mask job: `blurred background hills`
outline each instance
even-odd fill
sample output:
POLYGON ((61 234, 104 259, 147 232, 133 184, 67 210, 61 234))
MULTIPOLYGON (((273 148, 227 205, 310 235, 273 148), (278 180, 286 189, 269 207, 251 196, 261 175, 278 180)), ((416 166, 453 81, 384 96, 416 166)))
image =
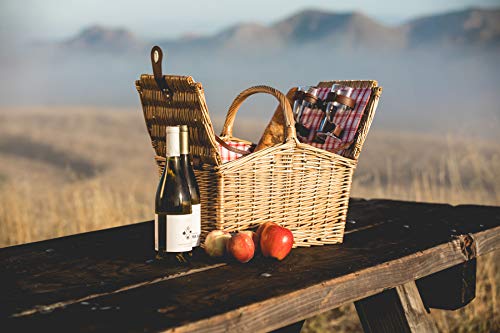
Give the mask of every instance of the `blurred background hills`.
POLYGON ((396 26, 388 26, 360 12, 338 13, 319 10, 304 10, 269 25, 248 22, 234 25, 212 35, 187 35, 174 39, 145 40, 137 37, 132 32, 122 28, 112 28, 101 26, 93 26, 83 29, 79 34, 55 45, 68 49, 89 51, 90 50, 114 53, 132 51, 144 52, 152 44, 157 44, 165 48, 181 48, 185 51, 214 51, 223 52, 228 50, 237 51, 258 50, 262 54, 277 50, 286 51, 290 48, 301 48, 319 44, 323 48, 347 50, 351 51, 359 49, 403 50, 427 47, 448 47, 452 48, 497 50, 500 46, 500 9, 489 9, 472 8, 464 10, 418 18, 396 26))
MULTIPOLYGON (((322 80, 341 79, 377 79, 386 89, 381 104, 383 110, 377 118, 378 125, 388 128, 404 127, 426 132, 447 131, 458 133, 465 132, 482 136, 495 134, 500 113, 500 96, 496 93, 500 82, 500 9, 472 8, 417 18, 390 27, 360 12, 339 13, 313 9, 301 11, 267 25, 249 22, 233 25, 212 34, 189 34, 176 38, 159 38, 148 40, 125 28, 116 28, 100 25, 86 27, 75 35, 53 40, 28 41, 0 53, 0 69, 9 79, 0 82, 0 105, 8 106, 25 105, 41 105, 46 106, 77 105, 139 107, 133 82, 142 73, 151 73, 149 51, 152 45, 159 44, 166 53, 164 72, 193 76, 204 85, 210 112, 217 117, 222 117, 232 98, 245 88, 255 84, 268 84, 284 91, 295 85, 312 85, 322 80)), ((260 98, 249 104, 248 116, 267 119, 272 101, 260 98)))

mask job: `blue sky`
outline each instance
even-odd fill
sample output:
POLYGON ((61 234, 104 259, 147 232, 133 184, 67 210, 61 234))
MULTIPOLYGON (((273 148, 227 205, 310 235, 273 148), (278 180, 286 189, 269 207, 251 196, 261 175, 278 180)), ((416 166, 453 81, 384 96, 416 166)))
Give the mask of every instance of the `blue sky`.
POLYGON ((306 8, 316 8, 340 12, 353 11, 360 11, 387 24, 395 24, 413 17, 477 6, 485 7, 500 6, 500 0, 421 0, 417 1, 379 0, 351 0, 342 2, 323 0, 310 1, 298 0, 277 1, 273 0, 259 0, 247 1, 225 0, 212 1, 202 0, 178 1, 162 0, 19 0, 0 0, 0 26, 3 35, 15 32, 21 39, 59 39, 73 35, 86 26, 96 24, 125 27, 144 38, 176 37, 185 33, 213 33, 234 23, 245 21, 269 23, 306 8))

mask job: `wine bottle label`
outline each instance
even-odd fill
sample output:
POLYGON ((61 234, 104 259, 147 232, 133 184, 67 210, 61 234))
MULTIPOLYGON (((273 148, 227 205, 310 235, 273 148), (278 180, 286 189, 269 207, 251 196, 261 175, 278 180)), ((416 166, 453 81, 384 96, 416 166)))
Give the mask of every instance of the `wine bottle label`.
POLYGON ((186 252, 192 250, 192 214, 187 214, 183 215, 166 215, 166 252, 186 252))
POLYGON ((194 204, 196 205, 192 205, 192 247, 196 247, 200 245, 200 239, 199 239, 201 231, 201 204, 194 204))

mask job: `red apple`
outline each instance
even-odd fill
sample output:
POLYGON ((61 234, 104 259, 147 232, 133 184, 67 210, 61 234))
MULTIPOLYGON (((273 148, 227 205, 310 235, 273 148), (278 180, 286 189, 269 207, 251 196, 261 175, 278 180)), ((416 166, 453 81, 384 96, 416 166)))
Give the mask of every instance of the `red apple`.
POLYGON ((219 230, 214 230, 209 233, 205 239, 204 246, 206 252, 209 256, 216 257, 220 257, 225 254, 226 246, 228 241, 231 237, 231 234, 225 231, 219 230))
POLYGON ((279 225, 273 222, 266 222, 260 225, 259 226, 256 232, 256 235, 257 243, 261 243, 260 242, 261 235, 263 231, 264 230, 269 227, 273 225, 279 225))
POLYGON ((243 232, 239 232, 229 240, 227 244, 227 252, 231 254, 234 258, 240 262, 245 263, 252 259, 254 255, 255 249, 254 243, 251 236, 243 232))
POLYGON ((249 230, 244 230, 246 231, 240 231, 240 233, 242 233, 246 234, 251 237, 254 243, 255 251, 259 246, 259 242, 258 238, 257 233, 249 230))
POLYGON ((281 260, 285 258, 291 250, 294 241, 292 232, 288 229, 277 225, 272 225, 265 228, 262 232, 260 239, 260 246, 262 254, 266 257, 273 257, 279 260, 281 260))

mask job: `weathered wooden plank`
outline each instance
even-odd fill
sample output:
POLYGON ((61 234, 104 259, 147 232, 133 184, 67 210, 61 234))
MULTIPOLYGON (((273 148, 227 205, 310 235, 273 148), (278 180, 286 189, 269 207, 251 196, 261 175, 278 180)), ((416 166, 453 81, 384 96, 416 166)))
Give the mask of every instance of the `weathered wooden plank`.
MULTIPOLYGON (((5 314, 46 306, 56 303, 72 303, 105 294, 182 276, 224 265, 202 255, 195 255, 189 265, 168 265, 154 260, 153 241, 153 223, 147 222, 124 227, 115 228, 2 249, 0 249, 0 274, 2 281, 0 288, 2 299, 0 306, 0 317, 5 314)), ((203 252, 199 248, 197 252, 203 252)))
MULTIPOLYGON (((5 301, 0 307, 0 317, 4 307, 17 312, 32 308, 61 302, 64 304, 110 292, 114 292, 154 281, 171 278, 180 274, 216 267, 213 262, 202 256, 196 256, 190 266, 171 267, 153 262, 152 239, 152 223, 142 223, 134 225, 8 248, 0 250, 0 274, 5 282, 0 285, 0 289, 5 301)), ((407 225, 418 222, 418 218, 450 225, 448 234, 469 232, 472 225, 478 230, 483 229, 495 221, 495 208, 471 206, 457 207, 441 205, 383 200, 352 200, 347 226, 348 232, 374 227, 386 223, 399 223, 407 225), (479 216, 480 221, 486 221, 482 228, 477 224, 475 219, 463 219, 471 214, 479 216), (459 219, 453 218, 453 211, 465 211, 459 219), (468 212, 471 208, 474 212, 468 212)))
POLYGON ((411 332, 434 333, 438 332, 436 325, 432 318, 428 314, 425 308, 416 285, 414 281, 395 287, 396 290, 402 305, 407 322, 409 325, 411 332))
POLYGON ((477 256, 500 247, 500 209, 485 207, 468 208, 471 214, 484 214, 487 218, 482 226, 472 222, 460 211, 448 205, 424 205, 383 201, 377 203, 365 202, 367 216, 360 213, 361 202, 357 208, 353 205, 350 217, 356 221, 356 225, 362 225, 364 219, 370 219, 375 226, 348 234, 343 245, 296 249, 281 263, 262 259, 243 265, 232 264, 196 274, 160 282, 130 290, 95 298, 85 304, 79 303, 56 309, 48 314, 37 313, 7 320, 6 324, 15 325, 19 328, 43 327, 48 329, 64 327, 64 323, 68 323, 82 331, 94 330, 101 331, 113 328, 129 331, 148 330, 203 331, 218 332, 228 330, 258 331, 269 330, 293 323, 342 304, 362 298, 433 273, 469 259, 463 249, 463 237, 454 238, 452 228, 460 227, 474 236, 477 256), (270 273, 270 277, 261 276, 263 272, 270 273))
POLYGON ((419 294, 419 293, 414 281, 407 283, 355 302, 355 305, 365 333, 430 333, 437 332, 437 328, 433 320, 427 313, 419 294))
MULTIPOLYGON (((0 289, 4 301, 0 306, 0 313, 20 312, 38 307, 43 308, 56 303, 66 304, 70 302, 84 301, 88 298, 137 286, 197 271, 217 267, 222 264, 196 254, 190 266, 169 266, 154 261, 153 242, 153 227, 151 222, 121 227, 7 248, 0 250, 0 274, 3 280, 0 289)), ((350 200, 352 208, 347 228, 352 231, 390 222, 405 218, 407 210, 417 209, 431 211, 436 209, 435 205, 407 203, 395 204, 391 201, 350 200), (395 209, 392 214, 386 215, 390 209, 395 209)), ((446 205, 440 205, 439 209, 451 208, 446 205)))
MULTIPOLYGON (((280 297, 275 298, 230 312, 172 330, 176 332, 194 332, 201 329, 211 332, 221 332, 229 330, 256 331, 265 331, 272 328, 312 316, 355 300, 369 296, 390 286, 411 281, 417 277, 437 271, 446 266, 447 259, 453 261, 464 261, 462 254, 458 252, 458 246, 449 254, 450 243, 436 248, 431 251, 425 251, 420 255, 412 256, 399 260, 380 265, 326 282, 280 297), (409 270, 408 267, 416 267, 409 270)), ((496 233, 500 233, 497 228, 496 233)), ((500 241, 500 236, 496 239, 500 241)))

